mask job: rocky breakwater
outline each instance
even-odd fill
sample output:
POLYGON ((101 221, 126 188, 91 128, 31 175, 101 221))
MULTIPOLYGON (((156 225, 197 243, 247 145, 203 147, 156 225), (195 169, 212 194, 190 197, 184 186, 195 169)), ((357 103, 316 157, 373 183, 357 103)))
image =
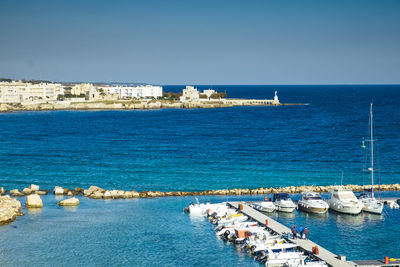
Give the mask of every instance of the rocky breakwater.
POLYGON ((17 216, 21 216, 25 215, 21 212, 21 204, 18 200, 7 195, 3 196, 0 196, 0 224, 6 224, 11 222, 14 221, 17 216))
MULTIPOLYGON (((322 193, 327 193, 334 189, 342 188, 354 191, 362 191, 371 188, 371 185, 347 185, 343 186, 332 185, 328 186, 299 186, 277 187, 250 189, 245 189, 235 188, 237 189, 210 190, 194 192, 176 191, 167 192, 153 191, 146 191, 140 192, 134 191, 112 190, 106 190, 96 186, 92 186, 88 189, 84 191, 84 196, 93 199, 110 199, 133 198, 149 198, 158 197, 181 196, 193 196, 216 195, 261 195, 277 193, 285 193, 296 194, 304 192, 311 191, 322 193)), ((391 191, 400 191, 400 184, 390 184, 386 185, 375 185, 374 190, 391 191)))
POLYGON ((95 186, 90 186, 90 188, 88 189, 83 191, 84 196, 89 198, 96 199, 116 199, 137 198, 139 197, 139 193, 135 191, 112 190, 105 190, 99 187, 95 186))
POLYGON ((27 188, 25 188, 21 191, 18 190, 20 189, 14 189, 10 190, 10 195, 15 197, 19 197, 31 195, 32 194, 45 195, 49 193, 49 190, 40 190, 38 185, 30 184, 32 185, 27 188))

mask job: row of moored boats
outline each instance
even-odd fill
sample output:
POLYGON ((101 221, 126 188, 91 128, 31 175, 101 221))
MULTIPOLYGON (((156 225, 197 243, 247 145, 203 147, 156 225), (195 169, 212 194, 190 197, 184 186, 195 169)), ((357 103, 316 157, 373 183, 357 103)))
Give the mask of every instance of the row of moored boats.
POLYGON ((245 251, 265 266, 284 266, 288 267, 301 266, 314 266, 327 267, 326 262, 317 260, 313 255, 307 255, 298 248, 298 246, 290 242, 290 235, 284 236, 273 233, 264 226, 259 225, 258 223, 249 219, 248 217, 232 208, 228 207, 226 203, 210 204, 210 203, 192 204, 184 209, 192 214, 206 216, 210 222, 216 226, 215 229, 216 236, 227 242, 234 244, 239 248, 245 251))
MULTIPOLYGON (((374 197, 373 193, 363 192, 357 197, 351 190, 341 189, 336 189, 331 191, 329 199, 324 200, 319 193, 313 192, 306 192, 302 193, 302 198, 298 201, 297 205, 293 202, 288 193, 278 193, 274 194, 273 199, 269 201, 259 202, 255 202, 252 204, 253 208, 263 212, 272 212, 276 211, 285 212, 293 212, 296 208, 299 210, 312 213, 317 213, 321 214, 325 213, 330 209, 342 213, 355 215, 360 213, 363 211, 376 214, 382 214, 384 206, 384 203, 374 197)), ((398 205, 394 206, 391 208, 398 208, 398 205)))

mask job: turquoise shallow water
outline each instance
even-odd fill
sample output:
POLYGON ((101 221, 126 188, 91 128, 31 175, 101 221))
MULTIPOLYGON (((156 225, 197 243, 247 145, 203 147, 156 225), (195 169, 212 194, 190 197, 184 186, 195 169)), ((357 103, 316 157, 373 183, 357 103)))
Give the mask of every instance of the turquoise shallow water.
MULTIPOLYGON (((216 238, 211 224, 205 218, 193 217, 183 213, 182 209, 195 199, 191 197, 177 197, 154 199, 115 200, 111 201, 95 200, 80 197, 81 203, 78 208, 62 208, 55 204, 60 200, 51 195, 43 197, 45 208, 41 211, 25 211, 26 215, 9 225, 0 227, 0 266, 180 266, 261 266, 242 252, 216 238)), ((275 213, 270 216, 290 227, 293 223, 307 225, 311 232, 310 237, 314 241, 338 254, 344 254, 350 259, 362 259, 381 258, 385 256, 400 257, 399 247, 400 230, 398 223, 400 216, 400 210, 388 210, 390 216, 381 216, 366 214, 353 216, 331 213, 321 216, 298 212, 291 214, 275 213)), ((261 200, 262 196, 228 197, 229 200, 261 200)), ((226 201, 226 197, 210 196, 199 199, 214 202, 226 201)), ((400 193, 389 193, 385 196, 400 196, 400 193)))
MULTIPOLYGON (((368 177, 362 173, 364 154, 360 147, 362 137, 367 135, 369 101, 374 100, 379 172, 377 179, 384 183, 400 183, 400 91, 398 86, 263 86, 220 86, 232 97, 271 98, 276 88, 282 102, 302 102, 310 105, 274 107, 243 107, 215 109, 130 111, 73 111, 0 113, 0 185, 8 189, 24 187, 34 183, 51 190, 55 185, 87 188, 93 184, 107 189, 185 191, 213 189, 248 188, 311 184, 327 185, 340 183, 340 174, 344 172, 344 183, 362 184, 368 182, 368 177)), ((12 224, 0 227, 0 266, 90 266, 181 265, 190 266, 257 265, 253 260, 216 239, 209 223, 183 214, 182 211, 194 198, 176 198, 125 200, 107 202, 85 199, 76 210, 65 210, 55 205, 56 201, 53 196, 46 196, 44 209, 38 213, 29 212, 12 224)), ((364 215, 354 217, 334 214, 321 218, 300 213, 295 216, 273 215, 280 221, 290 226, 293 222, 309 224, 313 240, 337 253, 342 253, 353 259, 381 258, 387 255, 399 257, 399 211, 390 211, 390 217, 364 215)), ((208 197, 212 201, 220 201, 226 198, 208 197)), ((164 90, 176 90, 183 87, 171 86, 164 90)))

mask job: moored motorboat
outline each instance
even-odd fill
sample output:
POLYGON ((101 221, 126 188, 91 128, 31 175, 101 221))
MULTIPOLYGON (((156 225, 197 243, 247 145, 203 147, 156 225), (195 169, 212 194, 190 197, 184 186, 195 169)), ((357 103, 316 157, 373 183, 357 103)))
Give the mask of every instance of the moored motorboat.
POLYGON ((329 204, 329 208, 334 211, 342 213, 355 215, 360 213, 362 210, 363 206, 364 206, 362 202, 358 200, 352 191, 344 189, 335 189, 331 191, 331 197, 328 202, 329 204))
POLYGON ((269 201, 265 201, 263 202, 254 202, 252 205, 253 208, 259 211, 264 212, 274 212, 276 209, 276 207, 273 202, 269 201))
POLYGON ((273 196, 273 202, 276 207, 276 210, 282 212, 292 212, 295 210, 296 206, 291 199, 288 193, 275 193, 273 196))
POLYGON ((320 213, 318 214, 326 213, 329 207, 328 203, 324 201, 319 193, 313 192, 305 192, 303 193, 302 194, 302 199, 298 201, 298 209, 304 211, 312 213, 320 213))

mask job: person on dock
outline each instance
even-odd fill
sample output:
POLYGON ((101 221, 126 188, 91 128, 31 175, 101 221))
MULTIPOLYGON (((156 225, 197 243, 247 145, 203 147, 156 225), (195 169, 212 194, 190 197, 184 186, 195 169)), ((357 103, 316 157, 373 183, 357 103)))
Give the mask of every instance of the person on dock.
POLYGON ((293 239, 297 239, 297 233, 298 233, 296 225, 293 225, 291 229, 292 234, 293 238, 293 239))
POLYGON ((306 227, 305 226, 304 231, 305 239, 308 240, 308 236, 310 232, 308 228, 306 227))
POLYGON ((300 239, 303 239, 303 236, 304 228, 301 224, 299 228, 298 229, 298 230, 300 234, 300 239))

